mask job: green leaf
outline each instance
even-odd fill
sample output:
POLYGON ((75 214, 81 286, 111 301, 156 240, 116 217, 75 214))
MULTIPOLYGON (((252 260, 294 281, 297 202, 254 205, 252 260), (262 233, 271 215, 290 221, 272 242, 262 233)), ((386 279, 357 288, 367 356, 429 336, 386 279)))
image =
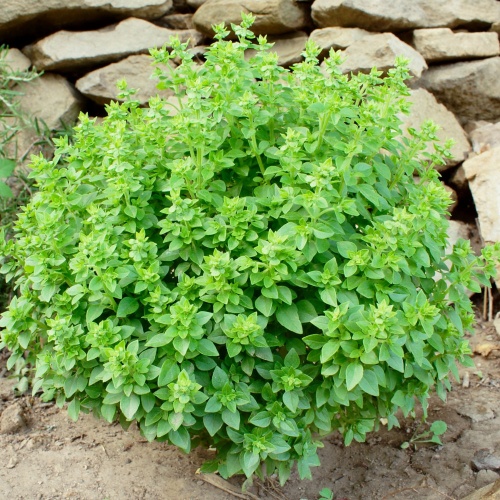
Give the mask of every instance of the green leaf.
POLYGON ((337 340, 330 340, 325 344, 324 344, 321 350, 321 354, 320 359, 321 363, 323 364, 330 360, 338 351, 340 347, 340 342, 337 340))
POLYGON ((347 241, 342 241, 337 243, 338 252, 344 257, 349 259, 349 253, 357 251, 357 247, 353 242, 347 241))
POLYGON ((0 178, 6 178, 12 175, 16 165, 16 161, 3 158, 0 158, 0 178))
POLYGON ((321 334, 312 334, 314 335, 310 335, 303 338, 304 343, 314 350, 321 349, 329 339, 325 336, 321 334))
POLYGON ((104 306, 100 304, 90 304, 88 308, 86 314, 86 320, 87 324, 96 320, 102 314, 104 310, 104 306))
POLYGON ((203 416, 203 422, 205 427, 211 436, 215 436, 222 426, 223 422, 221 416, 218 414, 207 414, 203 416))
POLYGON ((100 410, 103 417, 108 423, 112 423, 114 420, 116 413, 116 405, 103 404, 100 410))
POLYGON ((80 402, 78 399, 74 399, 69 403, 68 408, 68 414, 72 420, 76 422, 78 418, 80 411, 80 402))
POLYGON ((271 417, 268 411, 261 411, 252 417, 248 422, 258 427, 265 428, 266 428, 270 425, 271 421, 271 417))
POLYGON ((369 370, 365 370, 363 376, 363 377, 359 383, 360 388, 365 392, 371 395, 375 396, 379 396, 379 386, 377 377, 373 371, 369 370))
POLYGON ((271 298, 261 295, 256 299, 255 304, 256 309, 264 315, 264 316, 269 317, 272 315, 274 307, 273 301, 271 298))
POLYGON ((349 363, 346 369, 346 387, 349 392, 356 387, 359 383, 363 377, 364 371, 363 367, 360 363, 356 362, 351 362, 353 363, 349 363))
POLYGON ((214 343, 211 341, 207 339, 201 339, 198 343, 197 350, 202 354, 207 356, 218 357, 219 357, 219 353, 214 343))
POLYGON ((433 422, 430 428, 430 431, 434 434, 438 436, 442 435, 443 434, 447 431, 447 425, 444 421, 438 420, 434 422, 433 422))
POLYGON ((229 380, 228 376, 224 370, 223 370, 219 367, 215 367, 215 368, 212 375, 212 383, 213 387, 217 390, 221 390, 224 386, 225 384, 229 382, 229 380))
POLYGON ((140 406, 140 397, 133 393, 129 396, 123 395, 120 400, 120 408, 123 414, 127 420, 132 420, 140 406))
POLYGON ((175 431, 171 430, 168 434, 168 437, 171 442, 183 450, 187 453, 189 453, 191 446, 191 441, 189 433, 185 427, 181 427, 175 431))
POLYGON ((276 315, 277 320, 282 326, 291 331, 295 333, 301 334, 303 333, 302 324, 298 312, 297 306, 294 304, 290 305, 280 305, 277 310, 276 315))
POLYGON ((230 427, 236 430, 239 430, 240 424, 240 416, 239 412, 234 412, 234 413, 227 409, 224 409, 221 415, 223 422, 230 427))
POLYGON ((300 359, 295 349, 291 349, 287 354, 285 358, 284 359, 284 366, 287 367, 291 367, 297 369, 300 365, 300 359))
POLYGON ((116 315, 118 318, 122 318, 130 316, 138 310, 139 306, 139 302, 134 298, 128 297, 124 297, 120 302, 117 309, 116 315))
POLYGON ((161 388, 161 386, 165 386, 171 382, 177 379, 178 375, 179 375, 180 371, 179 365, 172 359, 167 359, 163 362, 158 379, 158 384, 161 388))
POLYGON ((296 411, 299 403, 299 397, 297 393, 295 392, 285 392, 283 395, 283 402, 288 409, 293 413, 296 411))

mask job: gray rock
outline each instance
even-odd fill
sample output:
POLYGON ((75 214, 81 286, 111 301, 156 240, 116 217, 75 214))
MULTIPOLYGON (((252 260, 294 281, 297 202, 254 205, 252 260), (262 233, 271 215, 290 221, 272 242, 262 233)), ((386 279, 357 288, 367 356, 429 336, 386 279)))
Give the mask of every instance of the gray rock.
POLYGON ((43 34, 66 27, 82 26, 86 23, 97 21, 114 21, 128 17, 134 17, 152 20, 167 14, 172 8, 172 0, 45 0, 41 1, 31 0, 2 0, 2 7, 0 11, 0 37, 3 41, 7 38, 31 35, 38 35, 43 34))
POLYGON ((473 151, 478 154, 492 148, 500 147, 500 121, 495 123, 490 123, 486 122, 473 130, 469 134, 472 143, 473 151))
POLYGON ((155 24, 171 29, 183 30, 186 29, 194 29, 194 25, 192 21, 193 14, 189 13, 176 13, 174 14, 170 14, 159 19, 155 21, 155 24))
POLYGON ((8 50, 5 56, 4 60, 6 64, 12 72, 22 72, 28 70, 32 64, 30 60, 19 50, 14 48, 8 50))
MULTIPOLYGON (((439 167, 438 170, 442 171, 463 161, 468 157, 471 147, 465 132, 456 118, 445 106, 437 102, 434 96, 424 89, 416 89, 411 91, 411 95, 407 99, 412 103, 410 114, 402 116, 403 124, 403 130, 408 130, 408 128, 420 128, 424 121, 431 119, 441 127, 436 136, 443 142, 449 139, 456 141, 451 150, 453 158, 448 160, 445 166, 439 167)), ((433 150, 433 146, 429 146, 429 152, 433 150)))
POLYGON ((48 70, 71 71, 111 63, 133 54, 146 53, 149 48, 167 46, 171 37, 177 35, 182 42, 191 41, 192 46, 198 45, 202 38, 201 34, 194 30, 185 30, 175 31, 160 27, 141 19, 130 18, 119 23, 98 30, 79 32, 61 31, 53 34, 24 49, 24 53, 31 59, 35 67, 40 70, 48 70))
MULTIPOLYGON (((500 147, 497 147, 471 158, 464 162, 463 166, 475 204, 478 215, 478 219, 482 238, 487 243, 491 243, 500 242, 500 183, 498 180, 500 177, 500 147)), ((500 288, 500 273, 497 273, 496 284, 500 288)))
POLYGON ((306 4, 297 3, 293 0, 254 0, 250 2, 246 0, 207 0, 195 13, 193 17, 193 23, 198 30, 210 36, 213 34, 212 25, 224 23, 230 27, 230 23, 240 24, 242 12, 252 13, 256 18, 251 30, 257 34, 264 34, 269 35, 286 33, 303 28, 310 22, 309 10, 306 4))
POLYGON ((133 97, 139 100, 141 104, 145 104, 151 96, 160 95, 166 98, 174 93, 170 91, 160 91, 156 88, 157 80, 150 79, 153 70, 151 57, 146 55, 133 55, 123 60, 98 69, 87 74, 76 82, 76 87, 82 94, 99 104, 106 104, 113 100, 117 100, 118 90, 115 83, 119 80, 125 79, 129 87, 139 91, 133 97))
POLYGON ((398 56, 403 56, 409 60, 409 69, 411 74, 417 77, 421 77, 422 72, 428 67, 421 55, 411 47, 403 42, 391 33, 382 33, 371 36, 368 44, 365 38, 357 41, 347 47, 343 54, 346 59, 340 68, 343 73, 360 72, 365 73, 369 73, 374 66, 385 73, 394 66, 395 60, 398 56))
POLYGON ((462 60, 491 57, 499 55, 500 51, 500 46, 497 34, 492 32, 488 33, 487 32, 467 33, 466 32, 454 33, 450 28, 435 28, 433 29, 422 29, 413 31, 413 44, 416 49, 424 58, 428 62, 433 62, 462 60))
POLYGON ((463 119, 476 119, 495 120, 500 118, 500 56, 477 61, 455 63, 442 66, 431 67, 422 77, 420 84, 431 92, 450 110, 463 119))
POLYGON ((312 6, 312 16, 318 27, 338 26, 363 28, 372 31, 402 31, 417 28, 446 27, 452 28, 462 26, 486 27, 500 20, 500 4, 495 0, 449 0, 399 0, 390 4, 382 0, 316 0, 312 6))
POLYGON ((23 409, 19 403, 13 403, 5 409, 2 413, 0 417, 0 434, 9 434, 16 433, 22 430, 26 427, 26 421, 23 409))
MULTIPOLYGON (((285 35, 268 37, 268 41, 274 44, 270 51, 278 53, 278 64, 282 66, 287 67, 295 63, 299 62, 303 59, 302 54, 309 36, 304 32, 299 31, 285 35)), ((244 54, 248 57, 255 55, 255 50, 249 50, 244 54)))
POLYGON ((500 455, 496 454, 492 450, 488 449, 481 449, 476 451, 471 461, 471 468, 476 471, 487 470, 495 471, 500 469, 500 455))
POLYGON ((314 41, 322 50, 319 57, 325 57, 331 49, 338 50, 344 50, 355 42, 373 34, 371 32, 358 28, 328 27, 330 28, 316 29, 310 35, 310 39, 314 41))

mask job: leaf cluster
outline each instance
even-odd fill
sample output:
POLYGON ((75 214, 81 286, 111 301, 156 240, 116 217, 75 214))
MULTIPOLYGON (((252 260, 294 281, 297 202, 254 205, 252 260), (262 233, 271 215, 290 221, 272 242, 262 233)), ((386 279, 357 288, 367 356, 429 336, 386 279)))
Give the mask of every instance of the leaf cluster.
POLYGON ((204 66, 195 63, 186 45, 173 40, 171 50, 151 50, 160 87, 175 91, 176 105, 155 96, 144 109, 133 98, 133 92, 123 87, 126 102, 110 104, 102 124, 83 115, 72 142, 59 138, 55 159, 33 158, 32 169, 39 191, 18 218, 15 239, 4 244, 2 272, 15 281, 19 292, 2 318, 2 343, 12 351, 9 367, 25 354, 36 367, 34 390, 68 405, 71 417, 89 411, 109 421, 136 422, 147 439, 167 440, 187 452, 201 442, 217 449, 217 458, 204 466, 223 475, 277 473, 284 483, 296 463, 301 478, 310 477, 310 467, 319 464, 320 437, 338 429, 347 443, 361 441, 385 419, 390 427, 399 424, 395 412, 413 413, 416 398, 425 407, 431 389, 444 397, 457 361, 468 363, 470 351, 463 334, 471 328, 473 316, 466 290, 478 291, 493 272, 492 255, 474 256, 464 240, 445 258, 448 197, 433 166, 443 160, 444 149, 437 145, 433 154, 426 153, 427 143, 435 141, 435 127, 429 123, 406 139, 401 135, 399 113, 406 110, 406 66, 401 62, 383 79, 380 72, 347 76, 339 72, 339 55, 332 52, 322 72, 318 63, 319 48, 308 42, 302 62, 287 70, 280 67, 267 39, 251 34, 251 16, 244 16, 241 26, 232 26, 239 41, 227 41, 224 26, 215 26, 217 40, 208 50, 204 66))

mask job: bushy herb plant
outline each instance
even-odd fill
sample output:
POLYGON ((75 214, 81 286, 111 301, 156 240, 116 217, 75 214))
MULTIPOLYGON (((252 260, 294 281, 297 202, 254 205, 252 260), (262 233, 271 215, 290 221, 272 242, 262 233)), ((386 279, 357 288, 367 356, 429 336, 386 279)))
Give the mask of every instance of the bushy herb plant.
POLYGON ((108 420, 136 421, 147 439, 167 440, 188 452, 193 445, 204 443, 217 449, 217 456, 204 470, 218 470, 223 477, 277 472, 284 483, 296 463, 301 477, 310 477, 310 467, 319 464, 317 453, 321 436, 339 430, 347 442, 360 441, 385 418, 390 428, 398 423, 395 412, 412 413, 417 400, 424 406, 433 387, 444 398, 456 361, 468 363, 470 350, 463 333, 471 328, 473 317, 466 289, 478 291, 494 271, 489 248, 481 258, 473 256, 468 242, 461 241, 445 259, 448 197, 432 165, 443 161, 440 147, 431 155, 424 152, 435 131, 431 124, 404 140, 397 115, 406 109, 406 67, 400 63, 383 79, 380 72, 347 76, 339 71, 339 54, 332 53, 321 70, 317 58, 320 49, 308 42, 303 61, 289 70, 281 68, 264 37, 255 38, 249 30, 252 18, 245 16, 241 26, 232 26, 238 41, 227 41, 224 26, 215 26, 216 42, 209 48, 203 67, 194 63, 186 45, 174 40, 171 50, 152 50, 160 88, 172 89, 179 98, 175 109, 159 97, 151 98, 148 108, 141 108, 130 90, 127 102, 110 104, 101 125, 83 115, 72 143, 60 138, 54 160, 35 158, 32 165, 39 191, 18 218, 15 239, 5 244, 3 272, 17 283, 18 293, 1 319, 3 344, 11 350, 10 367, 23 355, 36 365, 35 390, 68 405, 71 417, 89 411, 108 420), (183 62, 173 70, 169 63, 174 57, 183 62), (245 49, 255 49, 255 56, 245 59, 245 49))

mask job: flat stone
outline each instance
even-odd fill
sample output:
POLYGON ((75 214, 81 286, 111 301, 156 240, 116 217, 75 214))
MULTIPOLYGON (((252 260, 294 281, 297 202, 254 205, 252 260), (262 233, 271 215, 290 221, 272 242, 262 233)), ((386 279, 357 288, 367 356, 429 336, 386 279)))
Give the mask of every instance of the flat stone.
POLYGON ((256 34, 272 35, 286 33, 304 28, 309 22, 310 18, 308 5, 290 0, 249 0, 208 0, 198 8, 193 17, 195 28, 209 36, 213 36, 212 25, 224 23, 228 26, 232 23, 241 24, 241 12, 252 13, 256 18, 251 30, 256 34))
MULTIPOLYGON (((302 52, 304 51, 308 36, 305 32, 299 31, 285 35, 268 37, 268 42, 273 43, 274 44, 270 51, 278 54, 278 64, 282 66, 287 67, 302 60, 302 52)), ((245 52, 246 57, 254 56, 256 51, 252 49, 245 52)))
POLYGON ((133 96, 143 104, 147 103, 149 98, 158 94, 163 97, 167 97, 174 94, 172 91, 159 91, 156 87, 158 81, 150 78, 153 71, 151 56, 146 55, 133 55, 123 60, 93 71, 76 81, 76 88, 83 94, 90 99, 99 104, 107 104, 112 100, 117 100, 118 90, 116 84, 117 80, 125 79, 129 87, 139 91, 133 96))
POLYGON ((365 73, 369 73, 374 66, 385 73, 395 65, 395 59, 399 56, 403 56, 409 60, 409 68, 410 72, 413 76, 420 77, 423 71, 427 69, 427 65, 421 55, 411 47, 403 42, 392 33, 383 33, 370 36, 369 43, 363 38, 348 46, 343 55, 347 60, 339 67, 343 73, 355 73, 360 72, 365 73))
POLYGON ((130 17, 134 17, 152 20, 167 14, 172 8, 173 4, 172 0, 45 0, 41 1, 31 0, 2 0, 2 6, 0 10, 0 37, 3 42, 7 39, 34 35, 38 37, 52 31, 68 27, 84 26, 90 22, 111 22, 130 17))
POLYGON ((26 427, 26 421, 23 409, 19 403, 13 403, 4 409, 0 417, 0 434, 11 434, 16 433, 22 430, 26 427))
POLYGON ((459 408, 455 408, 458 413, 471 419, 471 421, 475 423, 493 419, 495 417, 495 413, 493 409, 487 404, 475 401, 471 401, 467 402, 463 402, 459 408))
POLYGON ((481 153, 489 149, 500 147, 500 121, 495 123, 485 123, 472 130, 469 134, 472 143, 473 151, 477 153, 481 153))
POLYGON ((464 120, 496 120, 500 118, 500 56, 481 60, 468 62, 462 62, 432 67, 423 75, 419 84, 430 91, 450 110, 464 120))
POLYGON ((495 482, 499 477, 497 473, 491 470, 480 470, 477 474, 475 483, 477 488, 480 488, 495 482))
POLYGON ((187 0, 186 4, 195 9, 197 9, 203 5, 208 0, 187 0))
MULTIPOLYGON (((465 132, 453 113, 448 110, 445 106, 437 102, 436 98, 429 92, 424 89, 411 90, 411 95, 407 98, 412 104, 409 115, 402 115, 403 125, 403 130, 407 131, 410 128, 420 128, 424 122, 430 118, 441 128, 437 133, 439 140, 444 143, 447 139, 453 139, 455 142, 451 149, 453 158, 447 160, 446 165, 438 167, 438 170, 442 171, 464 161, 468 157, 471 147, 465 132)), ((433 146, 429 146, 428 151, 433 151, 433 146)))
POLYGON ((313 19, 319 27, 337 26, 362 28, 372 31, 403 31, 418 28, 447 27, 452 28, 465 26, 479 28, 489 27, 493 23, 500 21, 500 4, 495 0, 446 0, 399 0, 390 4, 380 0, 316 0, 312 6, 312 15, 313 19))
POLYGON ((358 28, 328 27, 330 28, 316 29, 310 35, 310 39, 314 41, 321 49, 320 57, 325 57, 331 49, 338 50, 344 50, 355 42, 374 34, 366 30, 358 28))
POLYGON ((471 468, 476 471, 487 470, 496 471, 500 470, 500 456, 489 449, 481 449, 476 451, 471 461, 471 468))
POLYGON ((20 50, 15 48, 10 48, 12 49, 7 50, 4 60, 6 64, 12 72, 22 72, 27 70, 31 67, 32 63, 20 50))
POLYGON ((36 79, 28 83, 21 84, 15 88, 22 94, 19 99, 21 109, 28 115, 41 121, 51 130, 59 129, 64 125, 73 124, 76 120, 84 105, 82 97, 75 89, 72 84, 63 77, 59 75, 47 73, 36 79))
POLYGON ((78 32, 66 31, 60 31, 51 35, 24 49, 24 53, 31 59, 35 67, 40 70, 74 71, 114 62, 133 54, 147 53, 150 48, 168 45, 171 37, 178 36, 182 43, 190 40, 192 46, 198 45, 203 37, 200 33, 194 30, 171 30, 157 26, 144 20, 135 18, 130 18, 119 23, 98 30, 78 32))
POLYGON ((497 33, 489 32, 465 33, 467 32, 454 33, 450 28, 435 28, 433 29, 422 29, 413 31, 413 44, 416 49, 424 58, 428 62, 435 62, 472 59, 491 57, 499 55, 500 51, 500 45, 497 33))

